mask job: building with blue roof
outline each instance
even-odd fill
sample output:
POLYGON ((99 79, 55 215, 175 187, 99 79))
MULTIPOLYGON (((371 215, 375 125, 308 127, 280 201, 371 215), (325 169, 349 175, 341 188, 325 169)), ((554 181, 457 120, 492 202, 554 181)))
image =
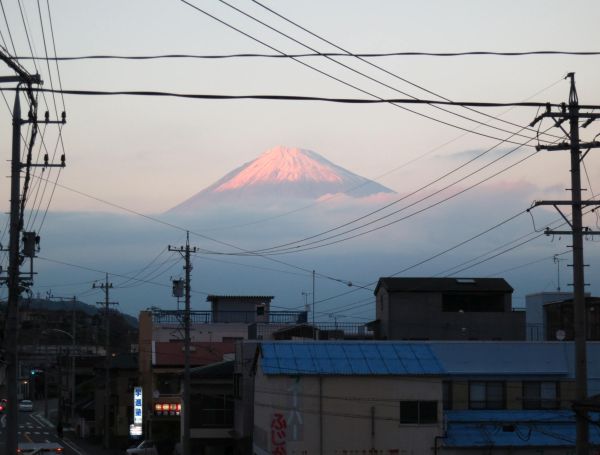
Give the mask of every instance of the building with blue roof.
MULTIPOLYGON (((439 442, 438 452, 443 454, 490 453, 531 454, 535 453, 548 455, 573 453, 576 437, 574 412, 566 410, 552 411, 519 411, 502 410, 498 411, 449 411, 445 413, 446 423, 445 435, 439 442)), ((590 416, 590 441, 593 446, 600 447, 600 415, 593 412, 590 416)))
POLYGON ((263 342, 260 346, 255 361, 253 454, 290 453, 372 453, 373 448, 387 453, 428 453, 436 437, 441 435, 443 430, 442 401, 442 377, 445 371, 429 345, 420 343, 362 342, 263 342))
MULTIPOLYGON (((252 407, 252 449, 254 454, 289 453, 357 454, 361 453, 454 454, 468 453, 511 454, 563 454, 573 450, 575 427, 571 405, 574 398, 574 355, 572 342, 346 341, 267 341, 253 345, 255 354, 250 369, 252 378, 240 378, 243 395, 237 398, 252 407)), ((600 343, 590 342, 588 346, 589 394, 600 393, 600 343)), ((600 444, 600 421, 597 414, 592 414, 590 434, 594 448, 600 444)))

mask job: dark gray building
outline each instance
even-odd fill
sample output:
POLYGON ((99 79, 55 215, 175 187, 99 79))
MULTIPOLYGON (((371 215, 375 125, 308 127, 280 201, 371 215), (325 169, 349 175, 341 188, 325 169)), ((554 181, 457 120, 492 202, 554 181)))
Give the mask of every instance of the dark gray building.
POLYGON ((376 339, 404 340, 525 340, 525 312, 512 310, 512 295, 513 289, 503 278, 406 278, 384 277, 379 279, 375 290, 376 302, 376 320, 368 325, 374 330, 376 339))
MULTIPOLYGON (((559 301, 551 302, 544 304, 544 315, 546 335, 546 340, 553 341, 574 340, 574 322, 573 299, 571 298, 559 301)), ((586 339, 589 341, 600 341, 600 297, 586 297, 585 301, 586 311, 586 339)))

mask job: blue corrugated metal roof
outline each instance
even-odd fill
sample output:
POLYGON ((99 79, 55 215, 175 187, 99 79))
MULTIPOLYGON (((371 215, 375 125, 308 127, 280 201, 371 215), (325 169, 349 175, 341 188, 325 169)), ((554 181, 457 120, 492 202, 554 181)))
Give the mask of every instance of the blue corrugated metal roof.
POLYGON ((573 349, 569 343, 545 342, 448 342, 430 341, 430 347, 449 375, 495 375, 506 375, 567 376, 569 372, 568 352, 573 349))
MULTIPOLYGON (((574 413, 570 411, 446 411, 447 428, 446 436, 443 440, 443 445, 447 447, 464 448, 492 447, 510 447, 514 448, 523 447, 574 446, 576 437, 575 420, 574 413)), ((590 441, 595 445, 600 445, 600 428, 592 423, 590 427, 590 441)), ((600 416, 596 413, 592 413, 590 417, 597 423, 600 416)))
POLYGON ((382 342, 279 342, 263 342, 261 346, 261 363, 262 371, 267 374, 306 375, 440 375, 445 372, 430 348, 427 344, 382 342))

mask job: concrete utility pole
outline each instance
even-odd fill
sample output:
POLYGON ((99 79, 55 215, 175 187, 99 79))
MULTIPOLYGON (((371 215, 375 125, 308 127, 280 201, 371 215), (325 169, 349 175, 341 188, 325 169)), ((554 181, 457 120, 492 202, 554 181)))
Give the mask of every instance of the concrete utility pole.
POLYGON ((104 302, 97 302, 98 305, 104 305, 105 331, 105 385, 104 420, 104 447, 108 449, 110 446, 110 400, 111 396, 110 389, 110 365, 111 361, 110 342, 110 321, 109 317, 110 313, 110 305, 118 305, 118 302, 111 302, 109 298, 109 291, 113 286, 108 280, 108 274, 106 272, 105 283, 93 284, 93 288, 99 288, 103 290, 105 295, 105 298, 104 302))
POLYGON ((580 112, 577 93, 575 86, 575 74, 570 72, 567 76, 571 81, 571 85, 568 106, 564 105, 560 112, 554 112, 548 107, 546 112, 540 115, 532 122, 532 126, 544 118, 550 118, 555 121, 556 126, 562 129, 562 123, 569 120, 569 132, 564 131, 570 140, 561 144, 546 146, 537 146, 538 150, 569 150, 571 167, 571 201, 536 201, 533 206, 546 205, 553 205, 565 220, 571 229, 567 231, 559 231, 546 229, 546 235, 563 234, 572 236, 573 264, 573 285, 575 364, 576 400, 573 405, 576 415, 576 455, 589 455, 589 428, 588 411, 579 405, 587 399, 587 362, 586 341, 587 337, 583 243, 583 235, 596 235, 600 233, 582 227, 582 206, 600 205, 599 201, 581 201, 581 186, 580 163, 591 149, 600 147, 600 142, 581 143, 579 136, 579 120, 587 119, 583 126, 588 126, 594 119, 600 119, 600 114, 580 112), (571 221, 564 215, 558 206, 572 206, 571 221), (587 149, 582 156, 581 149, 587 149))
POLYGON ((190 366, 190 346, 191 342, 190 335, 190 327, 191 273, 192 267, 190 254, 197 252, 197 247, 190 247, 189 240, 189 232, 187 232, 186 239, 186 245, 177 248, 168 246, 168 250, 178 252, 184 257, 185 263, 184 267, 185 273, 185 306, 183 319, 184 325, 184 378, 181 419, 181 439, 182 455, 190 455, 190 425, 191 403, 190 389, 191 385, 190 366))
MULTIPOLYGON (((33 91, 33 85, 42 85, 42 80, 38 74, 32 75, 15 59, 11 57, 6 49, 0 46, 0 60, 17 74, 13 76, 0 76, 0 83, 17 83, 12 119, 13 126, 12 136, 11 177, 9 245, 9 263, 6 277, 0 277, 0 281, 6 281, 8 289, 7 314, 3 343, 4 347, 4 359, 6 363, 6 372, 7 400, 12 404, 8 406, 5 447, 6 454, 13 454, 17 452, 18 444, 18 412, 16 404, 18 400, 18 374, 17 345, 19 324, 18 317, 18 306, 21 293, 30 286, 33 278, 33 266, 31 261, 30 272, 21 275, 20 266, 25 256, 33 260, 39 239, 33 232, 23 233, 24 249, 19 252, 19 239, 23 226, 23 217, 31 168, 40 166, 45 167, 65 167, 64 154, 60 165, 45 164, 33 164, 31 157, 37 133, 37 101, 33 91), (27 123, 32 124, 26 163, 21 163, 21 125, 27 123), (21 89, 26 93, 29 104, 28 119, 21 119, 20 94, 21 89), (25 177, 22 195, 21 190, 21 172, 25 168, 25 177)), ((63 121, 48 121, 44 123, 65 123, 66 116, 63 112, 63 121)))
POLYGON ((76 346, 76 297, 65 297, 55 296, 50 293, 47 297, 50 300, 57 300, 61 302, 69 301, 73 304, 71 305, 72 317, 72 324, 71 333, 57 329, 51 329, 54 331, 62 333, 68 336, 71 340, 71 347, 69 355, 70 359, 70 378, 68 382, 70 385, 69 389, 70 395, 69 420, 72 426, 75 422, 75 410, 76 388, 75 358, 76 346))
POLYGON ((316 341, 317 337, 317 330, 315 324, 315 312, 316 314, 315 307, 315 270, 312 270, 312 317, 313 333, 313 337, 316 341))
POLYGON ((7 411, 6 454, 12 454, 17 452, 18 444, 18 409, 16 405, 18 398, 17 344, 19 323, 18 322, 18 304, 21 292, 19 276, 19 238, 20 228, 19 224, 20 200, 20 176, 21 164, 20 160, 21 114, 19 95, 19 90, 15 95, 15 101, 13 111, 13 136, 11 172, 10 230, 9 239, 8 300, 8 312, 5 333, 5 346, 7 397, 9 404, 7 411))

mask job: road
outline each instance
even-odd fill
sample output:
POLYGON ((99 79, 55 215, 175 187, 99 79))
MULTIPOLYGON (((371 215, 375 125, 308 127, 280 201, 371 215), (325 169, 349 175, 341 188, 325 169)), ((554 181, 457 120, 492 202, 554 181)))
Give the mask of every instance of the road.
MULTIPOLYGON (((54 425, 43 417, 43 412, 35 410, 32 412, 19 412, 19 430, 18 439, 19 443, 39 443, 56 442, 64 448, 63 455, 100 455, 104 453, 110 453, 96 448, 82 448, 79 442, 74 440, 67 435, 63 438, 59 438, 56 432, 54 425)), ((0 453, 4 453, 5 435, 6 430, 5 423, 6 414, 0 414, 0 453)))

